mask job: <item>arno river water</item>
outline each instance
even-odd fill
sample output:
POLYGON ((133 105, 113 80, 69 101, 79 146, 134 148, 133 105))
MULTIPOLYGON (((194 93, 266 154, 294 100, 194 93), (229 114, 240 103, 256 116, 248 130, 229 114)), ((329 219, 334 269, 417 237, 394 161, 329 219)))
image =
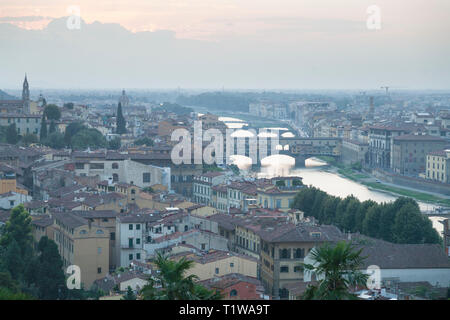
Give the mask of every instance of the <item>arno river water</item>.
MULTIPOLYGON (((398 197, 395 195, 370 189, 366 186, 341 176, 334 172, 329 171, 325 162, 313 158, 307 159, 304 168, 295 168, 294 164, 295 162, 294 158, 284 155, 273 155, 262 160, 262 166, 259 172, 251 172, 250 175, 255 175, 261 178, 265 177, 282 176, 301 176, 305 185, 311 185, 320 189, 331 195, 342 197, 353 195, 361 201, 369 200, 370 199, 379 203, 395 201, 398 197)), ((222 117, 218 119, 224 121, 229 128, 241 129, 232 136, 238 137, 240 136, 244 137, 248 135, 248 131, 244 129, 248 124, 241 119, 226 117, 222 117)), ((251 160, 247 157, 237 156, 234 162, 242 169, 250 169, 251 160)), ((439 222, 445 218, 440 217, 429 217, 432 222, 435 229, 442 235, 443 225, 439 222)), ((422 211, 429 211, 434 209, 439 206, 418 201, 419 206, 422 211)), ((286 137, 295 136, 285 128, 265 128, 275 130, 279 134, 286 137)))
MULTIPOLYGON (((263 160, 263 166, 260 171, 256 173, 258 177, 270 177, 282 175, 287 176, 302 176, 304 185, 311 185, 320 189, 332 195, 342 197, 353 195, 361 201, 369 200, 370 199, 379 203, 395 201, 397 196, 391 194, 370 189, 364 185, 358 183, 341 176, 339 174, 326 170, 326 163, 315 159, 306 159, 306 168, 295 168, 292 164, 293 159, 288 159, 291 157, 280 155, 270 157, 267 162, 263 160)), ((444 218, 439 217, 430 217, 434 227, 441 235, 443 227, 439 221, 444 218)), ((432 210, 438 206, 422 202, 418 203, 422 211, 432 210)))

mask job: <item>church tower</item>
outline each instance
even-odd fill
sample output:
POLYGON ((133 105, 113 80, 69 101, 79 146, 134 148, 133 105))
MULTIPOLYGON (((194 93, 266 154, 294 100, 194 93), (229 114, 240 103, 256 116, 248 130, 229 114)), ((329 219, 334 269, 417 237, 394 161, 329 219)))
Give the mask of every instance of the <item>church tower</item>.
POLYGON ((122 95, 119 99, 120 104, 121 102, 122 107, 126 107, 125 108, 129 106, 129 99, 125 92, 125 90, 122 90, 122 95))
POLYGON ((22 96, 23 106, 23 112, 29 114, 30 112, 30 100, 29 85, 28 83, 26 74, 25 73, 25 78, 23 84, 22 96))

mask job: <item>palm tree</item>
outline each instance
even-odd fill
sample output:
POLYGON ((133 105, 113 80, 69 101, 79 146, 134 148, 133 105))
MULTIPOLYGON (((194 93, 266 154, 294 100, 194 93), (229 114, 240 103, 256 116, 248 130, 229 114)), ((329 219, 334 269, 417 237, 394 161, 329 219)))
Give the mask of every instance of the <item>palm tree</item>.
POLYGON ((357 299, 355 295, 349 292, 350 288, 358 286, 365 286, 369 276, 359 271, 362 263, 365 258, 361 256, 362 249, 354 251, 350 243, 342 241, 333 246, 326 244, 318 249, 314 248, 311 252, 312 258, 315 262, 314 264, 304 264, 305 269, 315 273, 319 279, 317 285, 310 285, 305 292, 302 299, 313 300, 342 300, 357 299))
POLYGON ((122 298, 121 300, 136 300, 136 296, 133 291, 131 287, 132 286, 128 286, 127 288, 127 292, 126 293, 122 298))
POLYGON ((194 262, 186 259, 184 257, 178 261, 173 261, 158 253, 155 262, 158 268, 158 272, 155 278, 150 278, 148 284, 141 289, 141 294, 144 300, 217 300, 221 298, 220 294, 214 291, 213 292, 194 282, 199 278, 195 275, 190 275, 185 278, 185 273, 193 266, 194 262))

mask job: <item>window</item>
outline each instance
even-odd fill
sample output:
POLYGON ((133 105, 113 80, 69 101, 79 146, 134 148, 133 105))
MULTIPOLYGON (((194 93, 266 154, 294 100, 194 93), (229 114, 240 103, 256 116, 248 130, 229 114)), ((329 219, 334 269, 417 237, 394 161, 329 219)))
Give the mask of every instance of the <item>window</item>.
POLYGON ((133 230, 133 224, 129 224, 129 230, 133 230))
POLYGON ((96 234, 103 234, 105 233, 101 230, 99 228, 96 232, 96 234))
POLYGON ((115 232, 111 232, 110 235, 110 240, 115 240, 115 232))
POLYGON ((215 268, 215 273, 218 274, 219 274, 219 268, 215 268))
POLYGON ((141 254, 140 253, 136 253, 136 259, 139 260, 141 259, 141 254))
POLYGON ((277 199, 276 202, 276 208, 281 208, 281 199, 277 199))
POLYGON ((294 266, 294 272, 302 272, 303 270, 302 266, 294 266))
POLYGON ((320 238, 321 237, 321 233, 319 232, 312 232, 311 235, 312 238, 320 238))
POLYGON ((136 240, 136 244, 139 245, 140 243, 140 238, 137 238, 136 240))
POLYGON ((303 258, 304 258, 304 249, 297 248, 299 249, 295 249, 294 252, 294 258, 298 259, 303 258))
POLYGON ((230 291, 230 297, 234 297, 237 296, 237 290, 234 289, 230 291))
POLYGON ((84 163, 76 163, 75 166, 76 169, 84 169, 84 163))
POLYGON ((206 244, 202 243, 201 245, 201 249, 204 250, 205 250, 206 244))
POLYGON ((90 163, 90 169, 104 169, 104 164, 102 163, 90 163))
POLYGON ((283 273, 288 273, 289 271, 289 267, 287 266, 281 266, 280 268, 280 272, 283 273))
POLYGON ((102 253, 102 248, 100 247, 99 246, 97 251, 99 255, 100 254, 102 253))
POLYGON ((129 247, 132 248, 133 246, 133 238, 129 238, 129 247))
POLYGON ((136 224, 136 230, 140 230, 141 225, 140 224, 136 224))
POLYGON ((149 173, 143 173, 143 183, 150 183, 151 181, 151 174, 149 173))
POLYGON ((131 194, 135 194, 136 192, 136 190, 135 189, 131 189, 131 194))
POLYGON ((118 163, 112 163, 112 169, 118 169, 119 167, 118 163))
POLYGON ((97 269, 98 274, 101 274, 102 273, 102 269, 103 268, 99 267, 97 269))
POLYGON ((10 206, 14 206, 14 202, 16 202, 14 200, 10 200, 10 206))
POLYGON ((291 255, 290 253, 290 249, 280 249, 279 252, 279 258, 282 259, 290 259, 291 255))
POLYGON ((133 254, 129 254, 129 259, 130 261, 133 260, 133 254))
POLYGON ((233 268, 234 267, 234 263, 230 263, 230 267, 233 268))

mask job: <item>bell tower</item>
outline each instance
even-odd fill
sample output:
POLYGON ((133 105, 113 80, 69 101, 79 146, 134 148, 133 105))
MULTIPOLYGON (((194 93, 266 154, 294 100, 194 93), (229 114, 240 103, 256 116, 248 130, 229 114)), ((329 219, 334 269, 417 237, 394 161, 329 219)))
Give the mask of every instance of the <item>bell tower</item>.
POLYGON ((29 112, 30 114, 30 100, 29 85, 27 80, 27 76, 25 73, 25 78, 23 84, 22 96, 23 104, 23 112, 28 114, 29 112))

